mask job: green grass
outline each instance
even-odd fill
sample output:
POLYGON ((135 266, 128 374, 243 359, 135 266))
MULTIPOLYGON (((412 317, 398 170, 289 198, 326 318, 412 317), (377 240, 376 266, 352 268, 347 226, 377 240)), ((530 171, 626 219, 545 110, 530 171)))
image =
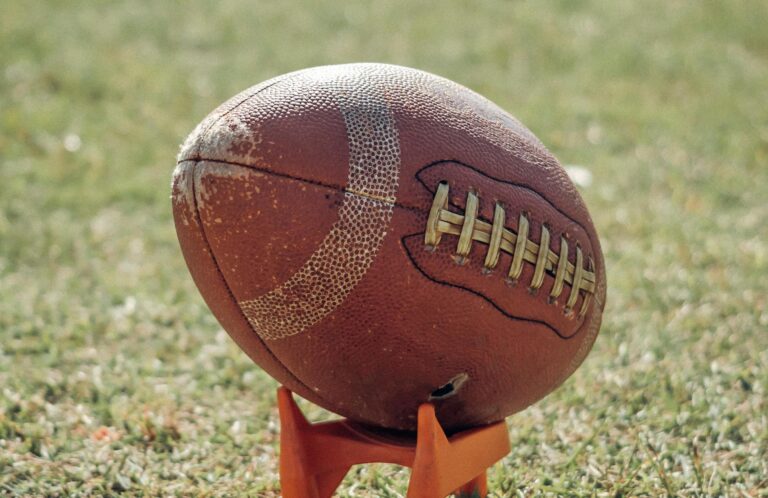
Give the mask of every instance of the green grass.
MULTIPOLYGON (((762 0, 719 2, 647 1, 442 1, 438 7, 403 1, 302 3, 297 2, 54 2, 4 2, 0 22, 0 495, 78 495, 279 496, 275 383, 251 363, 220 328, 199 297, 181 258, 170 216, 169 180, 179 142, 214 106, 236 92, 271 76, 306 66, 362 60, 392 62, 426 69, 459 81, 490 97, 524 121, 566 164, 584 165, 594 174, 594 184, 582 190, 602 238, 609 274, 609 298, 602 332, 588 361, 563 387, 533 407, 508 419, 513 451, 489 473, 494 496, 768 496, 768 21, 768 4, 762 0)), ((392 466, 355 466, 340 491, 341 496, 404 496, 408 472, 392 466)), ((304 404, 314 419, 328 414, 304 404)))

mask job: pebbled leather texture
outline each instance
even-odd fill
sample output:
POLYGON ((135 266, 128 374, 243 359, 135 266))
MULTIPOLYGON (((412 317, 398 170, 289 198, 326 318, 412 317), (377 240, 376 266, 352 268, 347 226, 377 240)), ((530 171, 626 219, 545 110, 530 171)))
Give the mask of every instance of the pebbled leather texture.
POLYGON ((558 162, 529 130, 490 101, 455 83, 421 71, 385 64, 353 64, 306 69, 270 80, 237 95, 210 114, 183 144, 173 179, 173 211, 182 250, 196 284, 218 320, 250 357, 285 386, 323 407, 360 422, 398 430, 414 430, 418 405, 429 400, 435 403, 438 418, 448 432, 497 421, 532 404, 562 383, 582 362, 598 334, 605 297, 605 271, 599 241, 585 204, 558 162), (559 252, 561 236, 569 242, 569 261, 575 265, 575 245, 593 262, 597 288, 584 316, 565 312, 569 284, 554 303, 548 297, 555 278, 549 273, 536 293, 527 288, 535 268, 527 262, 514 286, 505 277, 512 256, 502 253, 493 272, 482 271, 487 245, 475 241, 463 265, 454 257, 459 236, 444 234, 435 249, 424 246, 424 231, 437 184, 442 180, 450 185, 449 210, 463 214, 470 190, 479 198, 478 218, 491 223, 496 202, 506 210, 505 227, 516 232, 519 214, 525 213, 530 223, 529 239, 538 242, 544 225, 551 233, 550 250, 559 252))

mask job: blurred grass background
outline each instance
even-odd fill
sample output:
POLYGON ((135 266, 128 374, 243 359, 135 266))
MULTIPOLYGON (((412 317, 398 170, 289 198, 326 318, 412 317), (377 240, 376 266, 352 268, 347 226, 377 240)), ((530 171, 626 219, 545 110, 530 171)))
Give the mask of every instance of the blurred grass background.
MULTIPOLYGON (((391 62, 425 69, 461 82, 494 100, 526 123, 564 163, 587 167, 594 181, 582 190, 602 238, 609 274, 609 297, 602 334, 586 363, 559 391, 509 421, 513 452, 490 472, 492 496, 768 496, 768 28, 768 4, 762 0, 713 2, 603 0, 522 2, 445 0, 437 4, 389 0, 376 2, 116 1, 3 2, 0 18, 0 495, 278 496, 275 383, 251 363, 222 332, 195 289, 182 260, 171 221, 168 184, 179 142, 212 108, 236 92, 271 76, 308 66, 355 61, 391 62)), ((346 497, 404 496, 409 473, 393 466, 354 467, 339 494, 346 497)), ((328 415, 304 404, 315 420, 328 415)))

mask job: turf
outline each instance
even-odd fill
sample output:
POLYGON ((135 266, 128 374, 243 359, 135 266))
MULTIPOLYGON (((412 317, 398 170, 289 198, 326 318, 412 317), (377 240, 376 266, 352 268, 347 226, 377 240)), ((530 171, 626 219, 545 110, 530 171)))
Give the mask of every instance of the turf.
MULTIPOLYGON (((609 275, 609 298, 602 332, 588 361, 562 388, 529 409, 508 419, 513 451, 489 472, 493 496, 768 496, 768 29, 768 4, 762 0, 711 2, 605 0, 520 2, 443 0, 438 6, 406 1, 350 2, 57 2, 4 2, 0 28, 0 495, 279 496, 275 383, 241 353, 208 312, 181 259, 170 216, 169 180, 179 142, 210 109, 237 91, 276 74, 307 66, 361 60, 392 62, 426 69, 459 81, 490 97, 524 121, 564 163, 588 168, 594 180, 582 190, 602 238, 609 275)), ((392 465, 355 467, 340 490, 341 497, 403 497, 409 473, 392 465)), ((316 421, 330 415, 303 404, 316 421)))

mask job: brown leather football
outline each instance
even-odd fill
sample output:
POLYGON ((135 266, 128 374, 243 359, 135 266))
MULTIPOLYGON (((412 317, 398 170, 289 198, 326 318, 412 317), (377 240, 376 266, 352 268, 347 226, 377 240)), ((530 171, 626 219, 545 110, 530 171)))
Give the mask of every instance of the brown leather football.
POLYGON ((597 235, 583 201, 557 160, 527 128, 493 103, 462 86, 426 72, 385 64, 353 64, 312 68, 280 76, 250 88, 219 107, 198 126, 183 145, 173 177, 173 209, 180 245, 194 281, 223 327, 255 362, 288 388, 316 404, 357 421, 386 428, 414 430, 418 405, 431 400, 443 427, 449 431, 497 421, 536 402, 563 382, 582 362, 598 334, 606 292, 604 264, 597 235))

